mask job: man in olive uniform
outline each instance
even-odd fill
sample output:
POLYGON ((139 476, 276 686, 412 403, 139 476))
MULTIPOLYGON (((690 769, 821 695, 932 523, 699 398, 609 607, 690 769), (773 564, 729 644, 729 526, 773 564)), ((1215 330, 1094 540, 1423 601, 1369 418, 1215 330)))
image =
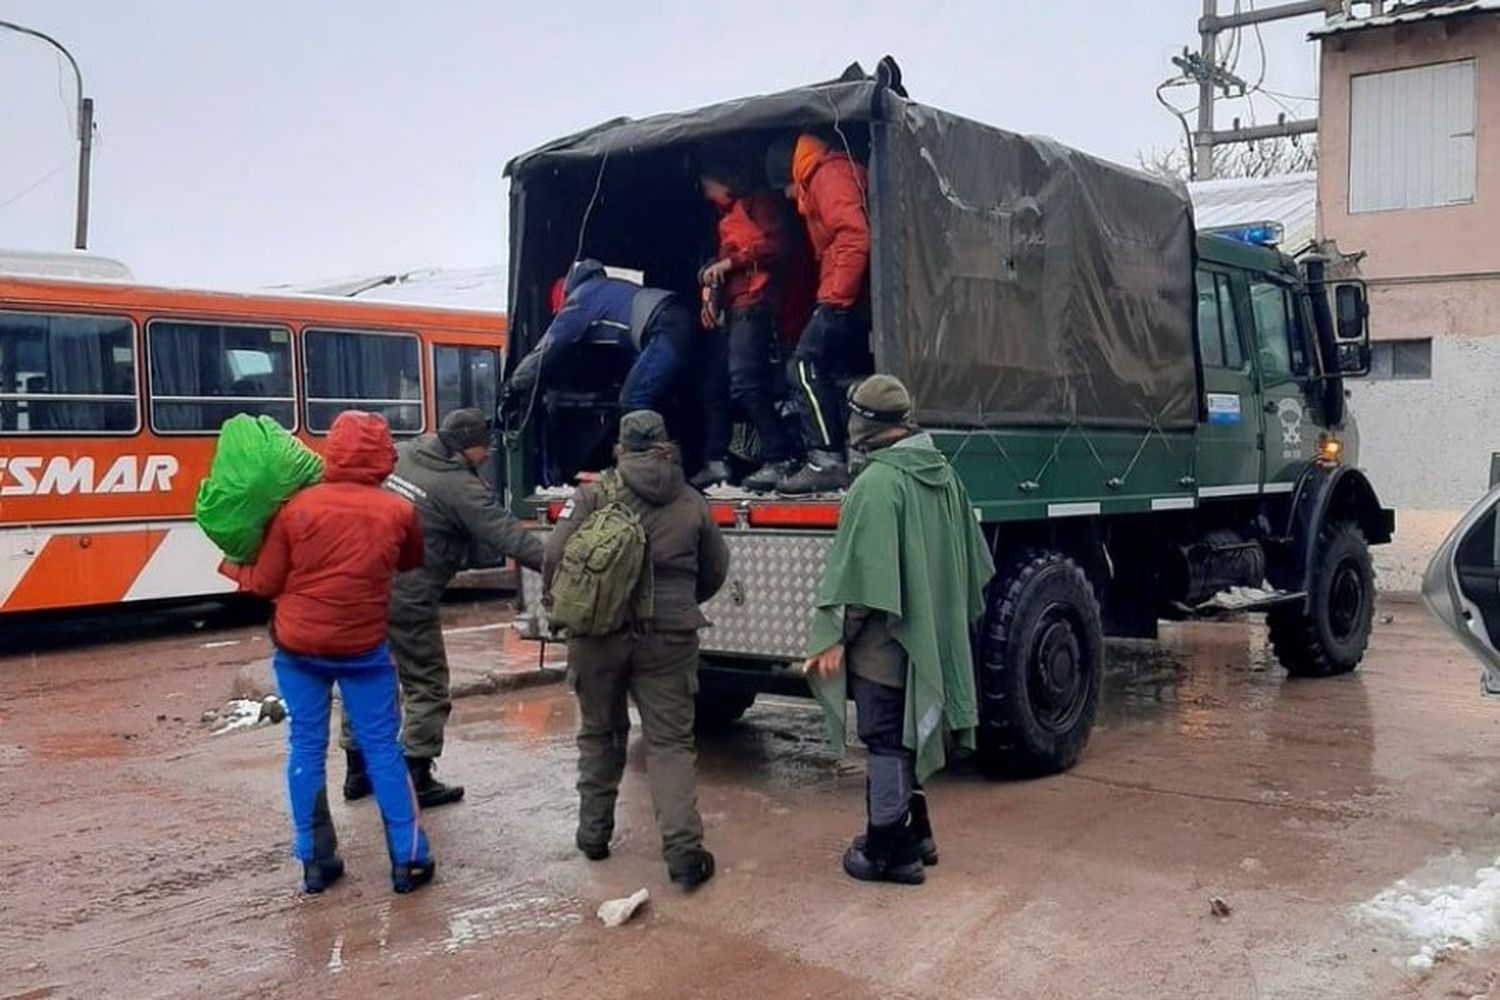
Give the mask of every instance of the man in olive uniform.
POLYGON ((943 766, 945 735, 972 749, 978 715, 969 632, 984 610, 984 589, 993 574, 993 563, 964 487, 931 437, 912 423, 912 400, 903 384, 890 375, 873 375, 849 393, 849 438, 856 475, 842 507, 838 529, 819 586, 806 669, 829 718, 829 737, 843 746, 847 698, 855 700, 859 735, 867 750, 867 829, 845 852, 843 870, 858 880, 920 884, 924 878, 924 864, 936 864, 937 854, 921 782, 943 766))
MULTIPOLYGON (((440 616, 440 599, 471 545, 478 542, 534 570, 542 569, 542 543, 513 517, 476 471, 489 456, 490 427, 482 411, 473 408, 453 410, 443 421, 438 433, 402 443, 397 449, 397 464, 385 486, 415 504, 421 517, 425 548, 423 567, 396 576, 389 607, 388 642, 398 668, 404 706, 403 747, 421 808, 432 808, 461 800, 464 787, 444 784, 433 776, 433 763, 443 750, 444 727, 451 710, 448 669, 440 616)), ((353 801, 370 793, 363 758, 346 733, 343 742, 348 760, 344 798, 353 801)))
MULTIPOLYGON (((575 844, 590 861, 608 858, 619 784, 625 767, 629 730, 628 697, 633 697, 640 713, 646 748, 647 773, 662 836, 663 852, 672 882, 691 890, 714 875, 714 858, 703 846, 703 827, 696 803, 694 722, 699 629, 708 623, 698 606, 720 590, 728 571, 729 551, 702 495, 687 486, 678 454, 660 414, 644 410, 627 414, 621 421, 615 468, 606 474, 625 486, 627 503, 636 511, 646 535, 653 585, 652 616, 606 636, 568 639, 568 672, 579 701, 579 823, 575 844)), ((585 485, 566 507, 547 543, 545 578, 548 597, 569 537, 601 505, 610 482, 585 485)))

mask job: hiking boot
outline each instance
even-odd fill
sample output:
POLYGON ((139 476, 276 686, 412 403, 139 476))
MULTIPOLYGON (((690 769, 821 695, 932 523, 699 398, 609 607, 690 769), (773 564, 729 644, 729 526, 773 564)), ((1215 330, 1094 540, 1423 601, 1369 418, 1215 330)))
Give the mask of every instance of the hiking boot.
POLYGON ((916 789, 910 799, 911 834, 917 840, 917 847, 924 865, 928 867, 936 866, 940 861, 932 830, 924 791, 916 789))
POLYGON ((866 835, 855 838, 843 856, 843 869, 850 877, 866 882, 888 882, 907 885, 921 885, 926 878, 917 839, 912 835, 909 815, 904 822, 883 827, 869 826, 866 835))
POLYGON ((700 471, 691 478, 690 485, 701 491, 716 486, 727 484, 731 477, 731 472, 726 463, 722 461, 710 461, 705 464, 700 471))
POLYGON ((766 493, 774 491, 782 481, 797 471, 796 464, 787 460, 767 463, 742 481, 741 486, 748 491, 766 493))
POLYGON ((586 839, 581 832, 575 835, 575 843, 579 851, 590 861, 603 861, 610 857, 610 848, 607 840, 601 842, 597 842, 586 839))
POLYGON ((345 750, 346 760, 346 775, 344 780, 342 793, 345 801, 355 801, 368 797, 373 791, 362 752, 353 748, 349 748, 345 750))
POLYGON ((847 488, 850 481, 847 467, 840 456, 834 453, 816 450, 810 453, 807 463, 799 470, 783 479, 777 486, 777 493, 793 496, 836 492, 847 488))
POLYGON ((392 865, 392 887, 397 894, 407 894, 413 892, 431 882, 435 874, 436 861, 430 859, 424 862, 403 862, 392 865))
POLYGON ((419 806, 423 809, 430 809, 457 802, 463 799, 465 792, 464 786, 443 784, 433 776, 434 761, 430 758, 407 757, 406 761, 419 806))
POLYGON ((716 869, 714 856, 706 849, 698 848, 683 858, 669 865, 669 875, 672 882, 686 891, 692 890, 707 882, 714 876, 716 869))
POLYGON ((343 877, 345 870, 344 862, 336 855, 329 856, 304 862, 302 888, 304 893, 311 895, 319 894, 343 877))

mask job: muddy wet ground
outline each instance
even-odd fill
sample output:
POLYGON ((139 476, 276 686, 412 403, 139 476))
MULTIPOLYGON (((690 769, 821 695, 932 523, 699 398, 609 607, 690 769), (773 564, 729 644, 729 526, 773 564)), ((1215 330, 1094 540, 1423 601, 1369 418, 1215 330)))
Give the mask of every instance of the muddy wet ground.
MULTIPOLYGON (((410 898, 391 895, 374 804, 334 805, 351 875, 324 897, 299 897, 287 843, 281 781, 283 727, 210 736, 199 715, 225 700, 237 670, 265 644, 259 629, 218 619, 85 622, 3 636, 0 685, 0 997, 309 996, 564 997, 1500 997, 1500 949, 1452 948, 1419 920, 1384 920, 1403 892, 1419 904, 1441 885, 1474 915, 1465 932, 1482 939, 1500 920, 1485 871, 1500 853, 1500 705, 1479 700, 1474 667, 1413 605, 1388 606, 1366 665, 1355 676, 1319 682, 1289 682, 1269 658, 1259 626, 1232 623, 1171 628, 1163 644, 1112 647, 1103 717, 1082 763, 1065 777, 997 785, 963 773, 940 777, 930 792, 942 860, 921 889, 856 885, 839 873, 838 856, 863 819, 859 755, 838 764, 808 703, 763 700, 736 729, 702 744, 700 801, 721 875, 691 897, 672 890, 661 865, 638 745, 633 747, 613 859, 590 865, 571 849, 574 707, 564 687, 549 687, 459 701, 440 775, 468 785, 467 801, 426 817, 442 865, 436 885, 410 898), (598 903, 645 886, 653 900, 629 926, 607 931, 593 915, 598 903), (1228 917, 1210 914, 1210 897, 1226 901, 1228 917)), ((462 624, 498 619, 499 604, 456 609, 462 624)))

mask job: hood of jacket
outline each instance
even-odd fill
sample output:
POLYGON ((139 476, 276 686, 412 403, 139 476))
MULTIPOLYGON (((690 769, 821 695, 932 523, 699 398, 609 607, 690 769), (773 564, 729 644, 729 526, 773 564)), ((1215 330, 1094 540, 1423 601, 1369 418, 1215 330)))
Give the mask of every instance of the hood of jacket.
POLYGON ((931 435, 924 432, 903 439, 888 447, 873 451, 869 455, 870 462, 888 465, 910 475, 923 485, 935 488, 945 488, 954 480, 954 471, 942 452, 937 449, 931 435))
POLYGON ((600 261, 593 259, 584 259, 573 264, 566 277, 564 288, 565 294, 570 294, 583 283, 594 278, 605 276, 606 272, 604 267, 600 261))
POLYGON ((655 448, 647 451, 623 453, 617 463, 617 469, 624 483, 638 496, 653 506, 660 507, 677 498, 686 487, 684 474, 675 449, 655 448))
POLYGON ((792 166, 791 173, 794 184, 800 189, 805 189, 813 174, 829 152, 829 147, 815 136, 804 133, 797 138, 792 154, 792 166))
POLYGON ((462 470, 472 468, 461 452, 455 451, 436 434, 427 434, 400 446, 400 452, 423 467, 439 471, 462 470))
POLYGON ((351 482, 379 486, 395 468, 396 454, 393 439, 386 420, 378 414, 350 410, 338 415, 330 430, 323 456, 325 482, 351 482))

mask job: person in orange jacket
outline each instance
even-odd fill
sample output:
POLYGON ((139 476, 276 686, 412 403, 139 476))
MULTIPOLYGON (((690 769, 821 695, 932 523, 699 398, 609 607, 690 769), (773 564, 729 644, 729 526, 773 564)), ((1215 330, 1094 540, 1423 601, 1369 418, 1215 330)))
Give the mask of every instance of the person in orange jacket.
MULTIPOLYGON (((729 164, 704 163, 700 171, 700 185, 706 199, 719 214, 717 257, 699 273, 704 288, 716 291, 725 311, 723 340, 711 365, 711 395, 722 393, 739 406, 754 427, 759 441, 762 467, 744 480, 746 489, 772 491, 792 470, 793 446, 777 412, 778 316, 779 280, 787 252, 788 211, 777 192, 750 189, 729 164)), ((691 483, 702 488, 727 481, 729 471, 722 455, 709 454, 704 470, 691 483)), ((720 323, 705 306, 702 324, 712 332, 720 323)), ((727 446, 727 432, 720 443, 727 446)))
POLYGON ((868 329, 855 308, 865 294, 870 255, 870 233, 866 203, 868 181, 865 169, 844 149, 836 149, 810 133, 802 133, 793 141, 782 140, 772 144, 767 155, 767 180, 793 200, 805 223, 818 266, 817 304, 801 335, 789 366, 793 397, 800 412, 807 464, 778 483, 778 492, 794 495, 833 491, 849 485, 844 436, 843 386, 865 369, 868 355, 868 329))

